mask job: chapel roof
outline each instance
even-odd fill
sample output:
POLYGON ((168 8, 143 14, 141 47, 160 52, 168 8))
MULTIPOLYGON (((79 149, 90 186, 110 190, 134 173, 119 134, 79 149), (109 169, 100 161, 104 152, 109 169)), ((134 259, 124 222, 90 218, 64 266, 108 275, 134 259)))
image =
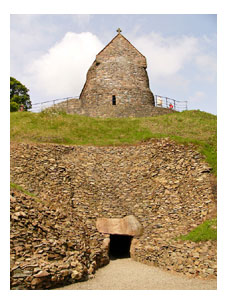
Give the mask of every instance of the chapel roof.
POLYGON ((116 40, 121 38, 125 38, 124 39, 132 48, 134 48, 139 55, 145 58, 145 56, 141 53, 139 52, 137 48, 133 46, 129 40, 120 33, 122 31, 119 29, 116 31, 118 32, 116 36, 96 55, 98 56, 106 49, 108 48, 110 44, 114 42, 116 40))

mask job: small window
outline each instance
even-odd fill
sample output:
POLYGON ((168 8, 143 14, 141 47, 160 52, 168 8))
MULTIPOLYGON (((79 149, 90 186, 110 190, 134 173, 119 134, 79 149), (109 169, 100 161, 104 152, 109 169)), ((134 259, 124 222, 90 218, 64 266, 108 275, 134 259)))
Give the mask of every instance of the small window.
POLYGON ((114 95, 112 95, 112 105, 116 105, 116 96, 114 95))

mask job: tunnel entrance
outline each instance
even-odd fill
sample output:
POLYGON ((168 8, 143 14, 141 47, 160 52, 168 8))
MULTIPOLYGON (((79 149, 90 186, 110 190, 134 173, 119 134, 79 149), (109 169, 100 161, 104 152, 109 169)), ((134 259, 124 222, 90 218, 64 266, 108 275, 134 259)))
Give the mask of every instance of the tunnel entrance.
POLYGON ((124 258, 129 258, 130 256, 130 249, 132 238, 132 236, 126 235, 124 235, 110 234, 109 256, 111 258, 109 259, 124 258))

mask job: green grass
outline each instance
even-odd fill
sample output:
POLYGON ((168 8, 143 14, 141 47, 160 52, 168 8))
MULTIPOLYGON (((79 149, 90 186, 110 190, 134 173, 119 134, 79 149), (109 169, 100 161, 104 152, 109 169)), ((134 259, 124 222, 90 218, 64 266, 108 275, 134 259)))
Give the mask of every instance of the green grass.
POLYGON ((205 156, 206 160, 211 166, 215 175, 217 168, 217 116, 196 110, 198 111, 193 111, 175 112, 171 114, 153 117, 139 118, 110 118, 106 119, 98 118, 85 117, 77 115, 70 115, 63 112, 51 112, 45 111, 40 113, 22 112, 17 112, 11 113, 11 141, 21 142, 52 143, 71 145, 94 145, 98 146, 111 145, 133 144, 153 138, 160 138, 169 137, 177 142, 186 144, 191 143, 195 144, 198 150, 205 156))
POLYGON ((37 202, 42 203, 42 204, 51 206, 51 205, 48 200, 44 201, 40 199, 37 195, 26 190, 21 186, 17 184, 10 182, 10 190, 16 190, 20 192, 25 194, 30 197, 37 202))
POLYGON ((11 113, 11 140, 27 142, 42 142, 63 144, 76 145, 117 145, 125 143, 129 143, 129 144, 150 138, 150 132, 147 128, 140 126, 140 121, 132 119, 104 119, 85 117, 74 115, 70 115, 62 113, 51 114, 51 113, 18 113, 11 113))
POLYGON ((29 192, 19 185, 10 182, 10 189, 14 189, 19 191, 23 193, 28 195, 29 196, 34 197, 32 198, 38 199, 36 195, 33 193, 29 192))
POLYGON ((213 240, 217 240, 217 219, 210 219, 212 220, 207 220, 198 226, 186 235, 181 235, 183 236, 178 237, 178 239, 185 240, 190 240, 195 242, 213 240))

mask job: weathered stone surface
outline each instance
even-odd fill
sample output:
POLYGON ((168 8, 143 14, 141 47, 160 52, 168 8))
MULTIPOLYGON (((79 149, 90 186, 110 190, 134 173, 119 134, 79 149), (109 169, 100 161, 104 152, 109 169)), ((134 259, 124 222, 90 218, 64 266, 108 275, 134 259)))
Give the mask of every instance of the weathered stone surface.
POLYGON ((123 35, 119 33, 112 40, 96 57, 96 59, 90 68, 87 74, 87 79, 80 96, 83 108, 94 107, 108 104, 112 105, 112 97, 115 96, 116 104, 112 106, 123 104, 127 107, 129 104, 138 106, 143 105, 154 105, 154 98, 152 93, 149 88, 149 82, 146 70, 147 64, 146 59, 123 35))
POLYGON ((108 237, 104 239, 102 244, 102 248, 106 249, 107 251, 109 249, 110 241, 110 237, 109 239, 108 237))
POLYGON ((120 117, 118 118, 127 117, 150 117, 157 116, 174 113, 175 111, 171 109, 158 107, 152 105, 146 104, 127 104, 127 106, 124 104, 117 104, 115 107, 111 104, 96 104, 82 108, 82 101, 79 99, 71 99, 67 101, 61 102, 53 107, 48 108, 52 111, 57 110, 62 110, 70 114, 76 113, 83 116, 98 117, 106 118, 113 117, 120 117))
POLYGON ((34 277, 39 278, 45 277, 50 275, 50 273, 48 273, 45 269, 44 271, 40 271, 40 272, 34 275, 34 277))
POLYGON ((10 202, 16 202, 16 200, 11 194, 10 197, 10 202))
POLYGON ((11 194, 14 198, 10 205, 11 211, 11 244, 10 248, 11 252, 11 289, 45 289, 52 288, 75 282, 82 279, 86 279, 88 275, 95 270, 94 261, 98 267, 106 265, 109 261, 106 249, 102 248, 103 239, 97 231, 95 227, 89 227, 86 224, 86 219, 82 219, 72 211, 67 214, 63 207, 57 204, 49 205, 33 198, 14 189, 11 194), (28 216, 15 217, 14 214, 19 205, 21 210, 20 216, 26 214, 28 216), (91 237, 90 233, 94 234, 91 237))
POLYGON ((10 204, 11 218, 11 266, 11 288, 27 289, 52 288, 86 279, 98 268, 108 263, 107 247, 102 246, 107 235, 98 232, 96 226, 96 218, 122 218, 129 215, 134 215, 143 227, 143 235, 133 237, 131 248, 131 257, 142 262, 195 277, 207 278, 216 277, 217 271, 217 242, 213 241, 195 243, 190 241, 174 240, 178 235, 187 233, 205 220, 216 214, 216 187, 209 168, 193 146, 179 145, 167 139, 159 139, 132 146, 119 147, 65 146, 59 145, 11 143, 11 181, 38 196, 39 200, 15 190, 11 190, 12 199, 10 204), (46 270, 50 275, 39 281, 33 276, 41 271, 46 270), (70 270, 80 272, 80 279, 73 275, 61 270, 70 270), (95 260, 96 266, 91 266, 95 260))
POLYGON ((131 215, 130 215, 123 218, 98 218, 96 222, 96 226, 99 232, 103 233, 114 234, 125 235, 134 236, 138 236, 142 234, 142 227, 138 220, 137 220, 135 216, 131 215))

